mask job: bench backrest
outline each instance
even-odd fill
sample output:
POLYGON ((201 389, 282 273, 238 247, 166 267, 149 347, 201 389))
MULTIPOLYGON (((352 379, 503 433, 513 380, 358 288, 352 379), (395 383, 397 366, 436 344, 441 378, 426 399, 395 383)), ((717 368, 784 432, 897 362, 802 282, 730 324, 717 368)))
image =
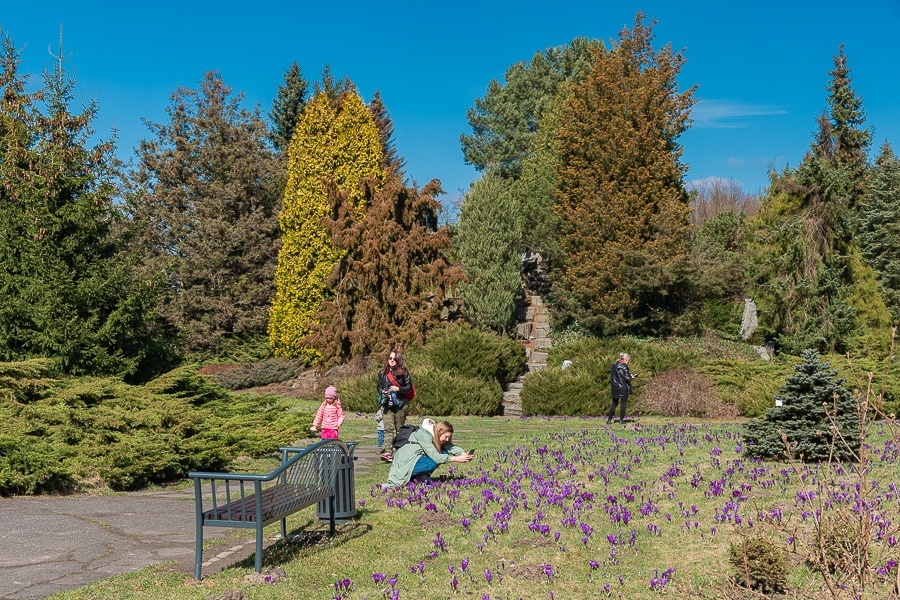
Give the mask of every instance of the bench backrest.
POLYGON ((204 480, 211 484, 212 505, 207 511, 203 510, 201 493, 194 494, 199 514, 208 513, 213 519, 231 521, 268 520, 275 517, 312 504, 333 494, 337 472, 342 458, 351 454, 345 443, 339 440, 323 440, 305 448, 282 448, 282 464, 269 474, 245 474, 202 472, 191 472, 188 476, 194 479, 197 491, 204 480), (264 489, 266 497, 265 506, 259 505, 265 514, 256 515, 256 502, 248 498, 254 494, 261 497, 264 489))

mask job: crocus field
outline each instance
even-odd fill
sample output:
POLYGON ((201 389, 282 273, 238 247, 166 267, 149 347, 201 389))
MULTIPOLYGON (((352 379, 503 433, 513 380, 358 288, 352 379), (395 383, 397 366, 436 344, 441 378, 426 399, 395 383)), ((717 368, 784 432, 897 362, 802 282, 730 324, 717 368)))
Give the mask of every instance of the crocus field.
MULTIPOLYGON (((744 457, 740 423, 705 423, 644 418, 626 425, 607 426, 603 419, 539 418, 508 420, 463 417, 454 419, 456 443, 479 449, 471 464, 439 468, 437 482, 384 490, 377 484, 386 480, 388 464, 369 464, 356 475, 360 518, 345 524, 333 540, 302 533, 323 528, 305 515, 288 520, 298 538, 266 550, 265 568, 283 567, 289 578, 270 585, 247 585, 242 578, 252 571, 252 560, 205 578, 201 585, 160 569, 96 584, 59 597, 131 597, 212 598, 230 588, 240 587, 249 598, 394 599, 455 598, 480 600, 690 597, 719 598, 742 593, 730 583, 736 571, 728 562, 729 546, 745 537, 765 536, 787 550, 787 597, 827 597, 821 578, 802 556, 815 539, 815 522, 829 522, 830 513, 863 516, 869 524, 871 569, 875 587, 862 597, 889 597, 897 577, 900 474, 897 444, 885 424, 875 424, 868 440, 872 463, 862 490, 848 466, 770 463, 744 457)), ((344 439, 370 434, 371 420, 362 414, 345 423, 344 439)))

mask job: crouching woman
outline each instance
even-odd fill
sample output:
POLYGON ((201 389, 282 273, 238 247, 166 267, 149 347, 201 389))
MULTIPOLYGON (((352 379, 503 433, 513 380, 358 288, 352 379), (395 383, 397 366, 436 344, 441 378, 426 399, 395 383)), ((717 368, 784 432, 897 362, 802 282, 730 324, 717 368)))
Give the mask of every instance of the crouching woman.
POLYGON ((429 482, 432 473, 439 465, 451 462, 469 462, 473 456, 452 443, 453 427, 449 422, 443 421, 436 423, 427 418, 422 426, 410 435, 409 442, 395 452, 388 479, 388 486, 402 486, 414 478, 418 481, 429 482))

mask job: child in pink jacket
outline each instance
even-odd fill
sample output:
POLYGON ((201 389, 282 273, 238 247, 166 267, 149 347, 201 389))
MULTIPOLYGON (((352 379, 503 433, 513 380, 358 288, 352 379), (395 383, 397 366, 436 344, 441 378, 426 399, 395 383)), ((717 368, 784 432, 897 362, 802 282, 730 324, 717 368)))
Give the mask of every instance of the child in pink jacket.
POLYGON ((335 386, 328 386, 325 392, 325 399, 320 406, 314 419, 311 431, 316 431, 319 425, 321 425, 321 439, 338 439, 338 431, 344 420, 344 415, 340 400, 335 386))

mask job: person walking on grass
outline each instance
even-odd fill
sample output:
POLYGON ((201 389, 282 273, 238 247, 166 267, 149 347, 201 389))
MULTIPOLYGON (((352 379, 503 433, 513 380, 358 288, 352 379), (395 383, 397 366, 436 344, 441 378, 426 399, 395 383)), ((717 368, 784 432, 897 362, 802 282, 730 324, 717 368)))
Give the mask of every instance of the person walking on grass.
POLYGON ((627 400, 632 391, 632 380, 638 375, 629 373, 628 363, 630 362, 630 355, 624 352, 619 355, 619 359, 613 363, 611 370, 611 381, 612 403, 609 411, 607 415, 607 425, 612 422, 617 406, 619 407, 619 423, 623 425, 626 409, 627 400))
MULTIPOLYGON (((384 368, 377 375, 377 387, 382 409, 385 434, 385 439, 389 445, 406 421, 410 396, 415 393, 409 372, 405 366, 401 352, 395 349, 388 353, 384 368)), ((382 461, 391 462, 393 458, 393 447, 387 447, 381 457, 382 461)))
POLYGON ((325 392, 325 399, 321 404, 317 412, 310 430, 315 432, 321 424, 321 439, 338 439, 339 435, 339 429, 344 420, 344 414, 339 397, 338 398, 336 386, 328 386, 325 392))

